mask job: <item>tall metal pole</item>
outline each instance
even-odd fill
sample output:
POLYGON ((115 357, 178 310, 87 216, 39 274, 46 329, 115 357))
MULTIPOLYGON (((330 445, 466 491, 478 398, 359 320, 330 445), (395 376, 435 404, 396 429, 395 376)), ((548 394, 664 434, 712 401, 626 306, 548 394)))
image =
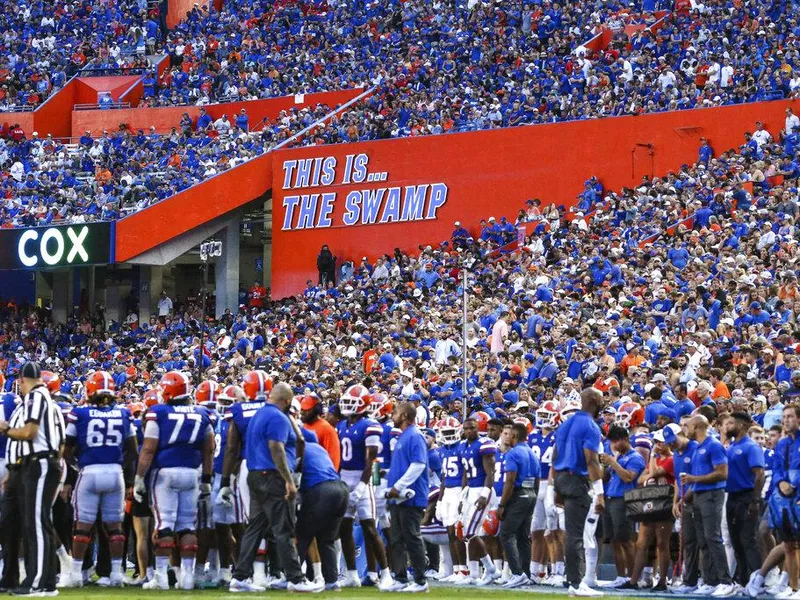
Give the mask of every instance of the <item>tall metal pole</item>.
POLYGON ((203 288, 201 292, 201 311, 200 344, 198 360, 198 377, 197 386, 202 382, 203 364, 205 340, 205 326, 207 293, 208 277, 208 256, 203 261, 203 288))
POLYGON ((462 272, 463 276, 462 289, 463 326, 462 329, 462 360, 463 366, 462 383, 463 411, 464 413, 462 422, 467 419, 469 410, 468 403, 467 387, 468 369, 467 342, 467 277, 468 275, 466 267, 462 263, 462 272))

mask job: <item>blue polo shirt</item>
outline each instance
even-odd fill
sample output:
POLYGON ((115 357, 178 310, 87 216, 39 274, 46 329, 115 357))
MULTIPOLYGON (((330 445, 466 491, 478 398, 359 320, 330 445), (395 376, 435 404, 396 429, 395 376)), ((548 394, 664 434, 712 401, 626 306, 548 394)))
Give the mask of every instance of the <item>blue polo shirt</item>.
MULTIPOLYGON (((695 475, 706 475, 712 473, 719 464, 728 464, 728 458, 724 446, 716 439, 710 435, 698 446, 693 458, 690 470, 690 474, 695 475)), ((705 483, 696 483, 692 484, 692 489, 696 492, 708 491, 722 489, 726 489, 726 481, 722 480, 711 484, 705 483)))
POLYGON ((275 470, 276 466, 273 462, 269 448, 269 441, 278 441, 284 444, 289 469, 294 471, 296 460, 296 436, 287 416, 275 405, 267 403, 257 411, 248 424, 246 435, 245 454, 249 471, 265 470, 275 470))
POLYGON ((752 469, 765 467, 764 453, 762 448, 747 435, 740 440, 732 442, 727 449, 727 455, 729 467, 726 491, 729 493, 753 490, 755 483, 755 475, 752 469))
POLYGON ((601 432, 599 427, 591 416, 586 411, 577 411, 556 430, 555 445, 557 455, 553 466, 556 471, 570 471, 576 474, 588 476, 588 470, 584 454, 585 448, 598 453, 601 443, 601 432))
POLYGON ((645 462, 643 457, 632 448, 628 452, 617 457, 617 461, 623 469, 634 471, 636 475, 633 481, 629 483, 623 481, 616 471, 612 470, 611 475, 606 492, 607 497, 612 498, 618 498, 623 497, 625 492, 636 487, 638 478, 645 468, 645 462))
POLYGON ((504 471, 507 473, 514 472, 517 474, 514 484, 514 488, 520 488, 526 480, 534 479, 538 476, 540 469, 539 462, 531 448, 524 441, 518 443, 504 454, 504 471))
POLYGON ((334 481, 339 480, 339 476, 326 450, 320 444, 307 442, 304 452, 302 467, 302 476, 300 490, 307 490, 319 484, 329 481, 334 481))
POLYGON ((691 473, 691 463, 698 446, 697 442, 693 440, 689 440, 688 444, 683 452, 676 451, 673 456, 673 468, 674 476, 678 489, 679 497, 683 497, 685 491, 680 483, 681 473, 691 473))
POLYGON ((428 449, 423 437, 415 426, 409 426, 401 433, 393 450, 391 466, 387 478, 387 485, 391 488, 405 473, 412 463, 424 463, 426 467, 422 474, 408 487, 416 493, 413 498, 403 503, 403 506, 410 506, 422 508, 426 507, 428 502, 429 481, 428 468, 428 449))

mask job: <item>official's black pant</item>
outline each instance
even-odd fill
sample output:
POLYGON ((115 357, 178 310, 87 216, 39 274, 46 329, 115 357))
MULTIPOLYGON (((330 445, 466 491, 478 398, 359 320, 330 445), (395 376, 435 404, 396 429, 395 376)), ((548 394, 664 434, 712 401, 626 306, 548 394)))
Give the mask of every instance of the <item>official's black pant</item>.
POLYGON ((242 539, 238 559, 233 577, 239 581, 252 577, 254 560, 261 540, 265 538, 269 529, 275 540, 275 547, 287 580, 293 583, 298 583, 304 579, 295 544, 295 501, 286 501, 285 496, 285 482, 277 471, 249 471, 247 481, 251 494, 248 526, 242 539))
POLYGON ((22 508, 24 501, 24 491, 22 483, 22 473, 20 467, 14 467, 9 470, 4 494, 0 500, 0 543, 2 543, 4 562, 2 580, 0 580, 0 588, 11 589, 19 586, 19 571, 18 560, 23 527, 22 508))
POLYGON ((558 471, 555 476, 554 484, 556 493, 562 497, 564 504, 566 532, 565 545, 565 569, 567 580, 570 586, 578 587, 584 575, 585 569, 585 562, 583 538, 585 521, 591 506, 591 499, 589 493, 590 486, 588 477, 577 475, 567 471, 558 471))
POLYGON ((391 526, 390 531, 390 541, 392 568, 396 580, 407 583, 407 553, 414 571, 415 582, 421 585, 427 583, 425 574, 427 562, 425 548, 420 530, 424 509, 420 507, 407 506, 392 504, 390 508, 391 526))
POLYGON ((529 563, 527 559, 530 555, 530 543, 529 534, 534 504, 536 499, 534 491, 530 489, 516 488, 505 507, 503 520, 500 525, 499 538, 512 575, 529 574, 529 563))
POLYGON ((322 572, 326 583, 336 583, 338 575, 338 567, 336 557, 335 542, 347 506, 349 493, 347 485, 340 480, 324 482, 302 492, 300 508, 297 523, 298 553, 301 560, 305 560, 308 548, 313 539, 316 539, 321 561, 322 572))
POLYGON ((754 518, 750 513, 750 506, 753 500, 754 490, 729 493, 726 506, 726 513, 731 542, 736 560, 736 571, 733 578, 735 582, 743 586, 747 584, 750 574, 761 566, 761 560, 757 539, 757 535, 760 519, 760 511, 754 518))
POLYGON ((20 586, 25 588, 50 590, 55 589, 57 571, 56 538, 52 518, 52 508, 60 482, 60 465, 57 457, 34 459, 23 463, 21 471, 24 501, 22 508, 26 577, 20 586))

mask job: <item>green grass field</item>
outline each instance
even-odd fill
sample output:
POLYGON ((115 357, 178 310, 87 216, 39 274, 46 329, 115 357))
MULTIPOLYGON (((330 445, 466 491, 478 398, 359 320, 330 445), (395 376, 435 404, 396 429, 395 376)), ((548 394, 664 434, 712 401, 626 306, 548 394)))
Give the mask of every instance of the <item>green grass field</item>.
MULTIPOLYGON (((161 600, 171 600, 195 598, 228 600, 265 597, 276 598, 281 596, 289 597, 289 593, 282 591, 270 591, 260 594, 231 593, 226 590, 213 590, 184 592, 176 590, 164 591, 147 591, 133 587, 118 589, 90 586, 85 588, 61 590, 59 597, 70 598, 97 598, 108 597, 135 600, 145 598, 157 598, 161 600)), ((449 599, 456 597, 460 600, 482 600, 491 597, 497 600, 510 595, 525 594, 533 594, 538 598, 545 599, 549 598, 563 600, 567 598, 566 591, 557 594, 542 588, 515 590, 504 590, 500 588, 460 588, 440 586, 431 588, 429 592, 417 597, 449 599)), ((306 596, 316 599, 341 600, 353 598, 360 600, 372 600, 402 597, 402 594, 381 593, 374 589, 347 589, 340 592, 309 595, 295 594, 290 595, 295 598, 306 596)), ((624 596, 605 595, 604 600, 618 600, 624 596)), ((627 596, 623 598, 630 600, 635 596, 627 596)), ((642 597, 655 597, 651 594, 642 597)))

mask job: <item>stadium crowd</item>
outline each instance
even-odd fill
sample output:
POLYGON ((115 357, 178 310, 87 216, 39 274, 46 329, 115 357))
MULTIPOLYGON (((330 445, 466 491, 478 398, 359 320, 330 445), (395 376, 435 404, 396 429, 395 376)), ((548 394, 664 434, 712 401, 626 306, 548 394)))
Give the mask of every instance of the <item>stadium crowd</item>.
POLYGON ((4 166, 2 171, 0 221, 1 227, 17 227, 116 219, 132 213, 263 154, 329 113, 329 106, 317 105, 316 107, 282 111, 275 120, 256 124, 252 133, 246 111, 212 120, 204 111, 195 123, 187 116, 167 136, 141 130, 135 132, 122 125, 114 132, 103 131, 101 136, 94 138, 88 130, 74 144, 66 145, 49 136, 41 138, 35 133, 28 139, 0 139, 0 165, 4 166))
POLYGON ((3 55, 0 59, 0 112, 11 112, 34 109, 83 68, 140 68, 145 70, 149 67, 145 55, 154 53, 161 38, 161 32, 157 11, 149 11, 147 0, 124 0, 112 3, 96 0, 78 3, 33 1, 21 2, 6 1, 1 4, 0 27, 3 32, 3 55))
MULTIPOLYGON (((145 76, 143 106, 193 104, 250 99, 358 86, 375 86, 375 94, 300 143, 335 143, 484 129, 567 120, 713 106, 795 96, 798 88, 796 36, 800 33, 792 3, 701 4, 690 11, 677 6, 661 27, 625 33, 625 25, 652 26, 656 19, 648 2, 640 14, 620 1, 576 9, 549 0, 541 5, 492 6, 488 3, 326 3, 265 2, 246 6, 227 3, 220 12, 196 8, 163 41, 156 16, 141 2, 104 7, 85 6, 75 14, 57 6, 57 23, 38 5, 20 13, 5 11, 5 19, 20 19, 38 34, 27 42, 30 53, 53 46, 47 57, 73 47, 81 47, 69 60, 99 68, 126 66, 124 61, 163 46, 172 64, 161 81, 145 76), (614 32, 608 47, 596 54, 581 46, 601 24, 614 32)), ((323 114, 319 106, 312 112, 286 115, 264 133, 246 138, 238 135, 250 126, 236 114, 214 124, 181 121, 171 135, 161 135, 119 131, 89 139, 90 131, 72 148, 9 128, 0 151, 0 164, 5 170, 3 226, 118 218, 169 196, 262 153, 323 114)), ((9 98, 35 87, 40 97, 74 72, 67 66, 41 65, 42 76, 23 72, 37 63, 14 51, 8 56, 9 98)))
MULTIPOLYGON (((387 530, 394 548, 395 532, 372 500, 380 497, 381 473, 369 484, 375 452, 390 465, 392 427, 387 420, 409 403, 430 451, 425 460, 433 501, 423 522, 429 562, 423 573, 415 564, 412 590, 424 591, 427 577, 465 585, 569 584, 572 595, 597 595, 597 548, 610 541, 618 577, 608 585, 625 589, 642 587, 723 596, 764 591, 788 597, 798 589, 794 508, 779 504, 796 493, 794 400, 800 395, 797 331, 798 292, 796 117, 787 111, 786 131, 772 136, 757 125, 739 150, 718 155, 704 142, 696 163, 615 193, 590 178, 574 217, 531 198, 516 217, 491 218, 468 231, 458 222, 450 240, 420 249, 418 257, 400 252, 339 267, 333 282, 327 269, 297 297, 269 302, 258 285, 237 311, 210 321, 205 347, 200 349, 198 299, 180 296, 148 323, 140 323, 133 305, 123 323, 105 323, 101 310, 78 315, 66 325, 52 325, 45 310, 8 303, 0 314, 6 397, 12 408, 23 362, 35 359, 54 374, 49 384, 67 414, 69 442, 71 414, 84 402, 125 406, 134 417, 157 406, 184 406, 199 360, 205 382, 197 391, 196 402, 230 417, 265 399, 267 380, 287 409, 296 395, 300 419, 311 427, 323 414, 339 431, 324 443, 333 461, 357 461, 341 468, 351 504, 340 536, 347 569, 342 578, 315 564, 309 581, 273 561, 231 569, 227 529, 219 530, 212 558, 183 553, 181 586, 216 585, 221 578, 240 592, 292 585, 302 591, 368 584, 399 590, 408 576, 384 551, 376 527, 387 530), (605 485, 592 501, 605 511, 595 546, 586 545, 586 568, 575 570, 574 519, 563 519, 549 474, 563 468, 551 452, 559 431, 587 422, 600 424, 605 485), (651 480, 676 485, 668 516, 639 527, 636 542, 625 514, 624 494, 651 480), (510 488, 495 485, 494 468, 518 442, 535 454, 510 488), (360 519, 370 558, 366 580, 356 572, 349 535, 349 517, 360 519), (514 538, 504 527, 506 506, 517 496, 531 502, 514 538), (467 357, 461 352, 461 269, 468 272, 467 357), (698 453, 689 472, 677 460, 694 448, 693 442, 706 444, 711 462, 698 453), (680 518, 682 558, 675 554, 674 518, 680 518), (514 248, 521 223, 533 229, 521 247, 514 248), (373 439, 370 416, 383 421, 380 443, 373 439), (736 453, 739 442, 748 444, 747 453, 736 453), (727 488, 728 511, 721 510, 727 488)), ((157 543, 154 574, 148 558, 144 472, 138 475, 139 509, 131 518, 138 542, 135 582, 158 590, 168 586, 168 553, 157 543)), ((260 459, 243 451, 215 465, 217 490, 210 496, 213 507, 248 506, 237 494, 235 458, 260 459)), ((64 586, 84 583, 85 529, 79 529, 80 544, 60 548, 64 586)), ((120 583, 121 558, 112 571, 101 583, 120 583)), ((234 538, 255 553, 252 539, 238 529, 234 538)), ((154 505, 157 532, 164 514, 154 505)))

